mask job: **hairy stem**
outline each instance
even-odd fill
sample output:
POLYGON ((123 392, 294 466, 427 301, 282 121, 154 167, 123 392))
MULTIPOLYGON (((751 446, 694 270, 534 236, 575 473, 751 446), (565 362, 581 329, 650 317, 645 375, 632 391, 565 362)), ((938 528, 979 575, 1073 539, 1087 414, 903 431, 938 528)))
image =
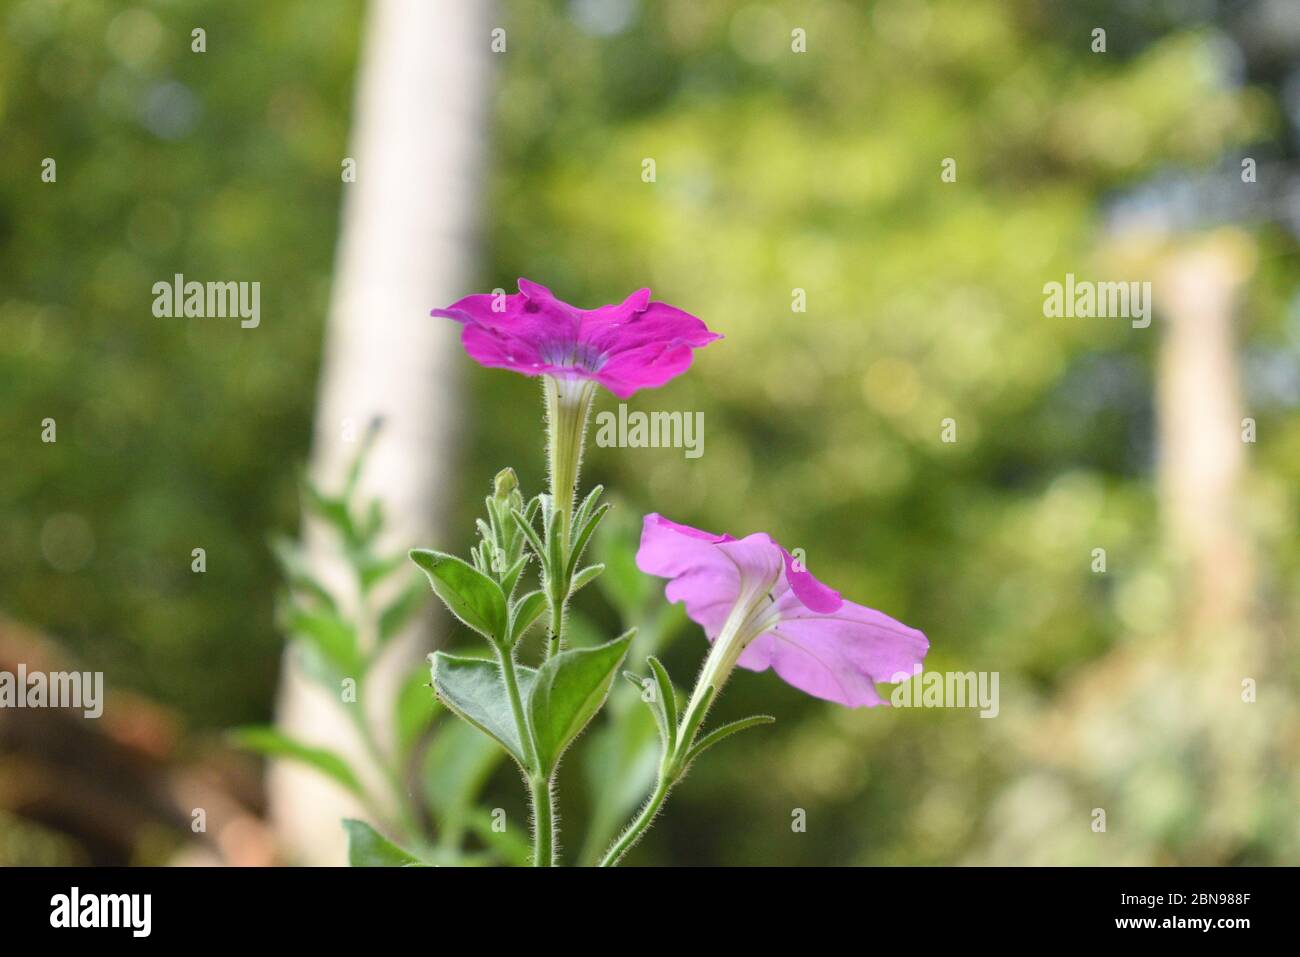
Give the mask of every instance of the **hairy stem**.
POLYGON ((655 790, 637 817, 610 848, 600 863, 601 867, 616 866, 631 848, 638 842, 649 827, 663 804, 674 782, 661 772, 655 790))
POLYGON ((529 776, 529 786, 532 803, 534 823, 534 853, 532 862, 534 867, 550 867, 555 865, 555 822, 551 782, 540 776, 529 776))
POLYGON ((555 834, 553 799, 549 782, 538 772, 538 763, 530 729, 525 715, 512 651, 498 646, 497 650, 503 678, 528 772, 527 781, 534 828, 534 866, 553 866, 555 834))
POLYGON ((548 635, 547 658, 559 652, 563 631, 564 615, 565 609, 563 603, 551 602, 551 617, 548 635))

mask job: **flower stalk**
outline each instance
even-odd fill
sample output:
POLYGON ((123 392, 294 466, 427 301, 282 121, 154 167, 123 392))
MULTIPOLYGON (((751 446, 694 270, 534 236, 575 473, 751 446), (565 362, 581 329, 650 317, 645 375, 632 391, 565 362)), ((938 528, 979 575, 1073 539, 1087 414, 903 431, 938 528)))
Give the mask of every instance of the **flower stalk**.
MULTIPOLYGON (((637 816, 610 848, 600 863, 601 867, 616 866, 648 830, 671 791, 686 773, 690 764, 703 748, 697 748, 696 740, 711 704, 716 700, 746 645, 770 626, 774 620, 769 592, 775 580, 742 591, 742 597, 734 605, 701 670, 688 704, 679 721, 667 726, 675 712, 675 705, 665 708, 664 750, 659 765, 655 789, 637 816)), ((658 695, 672 695, 671 684, 659 682, 658 695)))
POLYGON ((536 867, 553 867, 554 821, 550 781, 541 774, 531 732, 527 722, 512 650, 498 645, 497 650, 501 672, 528 771, 526 777, 534 827, 534 849, 532 864, 536 867))
POLYGON ((585 441, 586 427, 595 390, 595 384, 588 380, 564 380, 547 376, 543 379, 547 426, 547 446, 550 493, 561 518, 561 540, 567 545, 572 528, 573 510, 585 441))
POLYGON ((547 431, 547 452, 551 502, 559 517, 557 563, 559 567, 551 597, 547 650, 547 658, 552 656, 562 649, 569 584, 563 571, 568 567, 572 546, 574 506, 581 469, 587 424, 595 391, 595 382, 583 379, 570 379, 543 376, 547 431))

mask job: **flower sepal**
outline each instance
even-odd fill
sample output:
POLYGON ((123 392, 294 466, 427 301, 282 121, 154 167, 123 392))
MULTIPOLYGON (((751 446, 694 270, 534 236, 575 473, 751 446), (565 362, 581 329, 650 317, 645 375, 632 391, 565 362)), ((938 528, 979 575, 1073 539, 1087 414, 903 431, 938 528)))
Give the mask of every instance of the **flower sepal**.
POLYGON ((682 778, 693 763, 704 751, 734 734, 752 727, 774 723, 776 719, 769 715, 755 715, 722 725, 700 738, 703 721, 716 695, 716 688, 706 686, 700 694, 694 696, 685 713, 679 716, 675 689, 665 668, 655 656, 647 656, 652 676, 643 678, 628 670, 623 676, 641 691, 641 697, 654 716, 661 740, 660 778, 670 787, 682 778))

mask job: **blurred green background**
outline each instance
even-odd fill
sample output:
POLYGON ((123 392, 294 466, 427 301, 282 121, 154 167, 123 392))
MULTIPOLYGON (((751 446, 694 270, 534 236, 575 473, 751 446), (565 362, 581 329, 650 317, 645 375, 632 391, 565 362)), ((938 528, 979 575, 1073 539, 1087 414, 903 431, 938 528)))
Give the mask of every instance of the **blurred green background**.
MULTIPOLYGON (((1297 863, 1300 419, 1299 203, 1283 188, 1296 170, 1300 34, 1295 5, 1262 2, 1066 3, 990 0, 772 3, 506 0, 499 9, 511 46, 496 62, 484 270, 464 293, 534 278, 580 306, 619 300, 643 284, 725 333, 680 380, 633 399, 633 408, 704 411, 706 450, 592 449, 584 478, 616 490, 628 518, 653 510, 717 532, 769 531, 844 594, 925 630, 932 642, 929 669, 1001 673, 1001 716, 983 721, 974 711, 845 710, 806 697, 770 675, 739 674, 718 707, 718 720, 763 710, 779 723, 738 738, 688 779, 637 856, 644 863, 1297 863), (1253 567, 1245 609, 1208 647, 1242 652, 1252 670, 1178 648, 1199 611, 1162 517, 1156 384, 1163 315, 1144 331, 1119 320, 1044 319, 1043 284, 1066 275, 1149 279, 1161 254, 1227 228, 1244 262, 1233 355, 1259 441, 1244 447, 1240 531, 1253 567), (1124 224, 1156 218, 1162 238, 1135 254, 1124 224), (1259 160, 1259 183, 1240 182, 1245 156, 1259 160), (1258 702, 1241 702, 1241 678, 1259 681, 1258 702), (791 53, 791 28, 806 29, 808 53, 791 53), (939 442, 944 418, 958 420, 958 442, 939 442), (943 158, 957 159, 957 182, 940 181, 943 158), (1096 807, 1110 815, 1106 834, 1089 828, 1096 807), (1107 52, 1090 50, 1095 26, 1107 29, 1107 52), (793 809, 807 810, 807 833, 791 831, 793 809), (641 181, 643 158, 656 159, 657 182, 641 181), (1107 573, 1091 569, 1095 547, 1107 549, 1107 573), (791 310, 793 289, 806 290, 807 312, 791 310)), ((0 614, 43 632, 122 686, 174 710, 191 739, 270 715, 282 643, 271 612, 279 578, 266 539, 298 525, 298 476, 308 451, 363 11, 360 3, 3 0, 0 20, 0 614), (257 332, 151 317, 151 283, 171 275, 246 276, 253 267, 266 281, 257 332), (221 43, 203 58, 188 52, 193 24, 221 43), (190 549, 202 542, 210 557, 206 576, 190 574, 190 549), (45 156, 58 158, 57 186, 38 179, 45 156), (58 421, 58 444, 39 442, 44 417, 58 421)), ((472 367, 457 539, 438 546, 463 550, 492 472, 513 464, 531 495, 544 479, 535 382, 472 367)), ((665 661, 683 683, 704 655, 699 631, 682 626, 665 661)), ((580 755, 562 774, 570 846, 581 843, 580 755)), ((615 616, 593 589, 581 609, 602 626, 615 616)), ((505 770, 489 786, 517 804, 518 782, 505 770)))

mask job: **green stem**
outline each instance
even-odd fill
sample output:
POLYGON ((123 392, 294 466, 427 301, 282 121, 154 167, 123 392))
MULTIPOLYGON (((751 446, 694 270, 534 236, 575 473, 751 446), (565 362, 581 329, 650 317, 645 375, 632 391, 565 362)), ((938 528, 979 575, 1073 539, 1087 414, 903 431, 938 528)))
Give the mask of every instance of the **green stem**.
POLYGON ((674 782, 661 772, 655 790, 636 819, 624 832, 606 854, 599 866, 604 867, 616 866, 627 852, 638 842, 650 825, 662 806, 674 782))
POLYGON ((497 651, 504 682, 528 771, 527 782, 534 826, 534 866, 553 866, 555 834, 553 801, 549 782, 538 773, 538 760, 524 710, 512 651, 497 646, 497 651))
POLYGON ((565 607, 563 602, 556 603, 551 601, 551 618, 546 656, 549 658, 559 652, 562 638, 565 607))
POLYGON ((506 690, 524 754, 525 764, 530 768, 535 767, 537 762, 531 734, 527 722, 518 683, 513 652, 498 646, 496 648, 506 690))
POLYGON ((769 580, 741 590, 741 594, 729 614, 704 663, 686 708, 679 719, 672 749, 666 745, 655 790, 638 816, 606 854, 600 866, 614 866, 640 838, 652 822, 672 788, 684 774, 694 742, 709 710, 749 641, 772 624, 770 590, 775 581, 769 580))
POLYGON ((529 776, 529 785, 534 817, 534 844, 533 867, 554 867, 555 827, 551 782, 539 776, 529 776))

